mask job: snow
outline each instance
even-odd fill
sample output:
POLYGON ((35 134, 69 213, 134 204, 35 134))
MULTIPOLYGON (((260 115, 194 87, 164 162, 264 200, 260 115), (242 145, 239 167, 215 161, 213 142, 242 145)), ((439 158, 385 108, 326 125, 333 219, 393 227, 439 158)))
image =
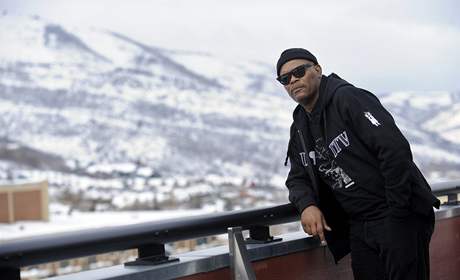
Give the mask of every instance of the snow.
POLYGON ((243 162, 239 164, 228 163, 224 163, 223 166, 226 169, 241 175, 243 177, 250 177, 248 178, 254 177, 253 170, 251 167, 251 164, 250 164, 246 162, 243 162))
POLYGON ((121 209, 126 207, 127 206, 131 206, 136 204, 137 203, 142 203, 149 202, 153 201, 154 195, 154 193, 150 192, 141 192, 141 193, 128 190, 121 192, 115 196, 113 197, 112 195, 112 204, 117 207, 121 209))
POLYGON ((443 137, 445 139, 452 142, 453 143, 460 144, 460 128, 456 128, 458 129, 452 129, 441 133, 441 134, 443 137))
MULTIPOLYGON (((247 187, 253 181, 278 187, 279 191, 285 191, 284 183, 288 169, 281 166, 286 148, 294 103, 275 81, 273 65, 252 60, 231 58, 204 53, 156 48, 147 49, 102 29, 61 26, 93 51, 107 58, 110 62, 98 60, 75 46, 55 49, 43 45, 43 31, 48 22, 26 18, 13 18, 2 16, 0 38, 5 47, 0 54, 0 68, 8 70, 0 78, 1 93, 0 106, 4 128, 1 136, 15 142, 18 148, 28 147, 61 157, 63 163, 73 171, 78 170, 78 175, 66 173, 28 170, 3 162, 0 166, 0 178, 12 175, 29 178, 44 177, 51 183, 50 193, 55 197, 64 190, 77 194, 81 192, 91 199, 111 199, 118 208, 131 207, 138 202, 149 203, 153 200, 163 202, 173 195, 180 202, 205 195, 215 195, 220 187, 227 185, 247 187), (201 160, 202 154, 193 155, 195 145, 199 145, 209 135, 216 147, 209 151, 213 158, 201 160), (234 139, 244 139, 230 156, 223 156, 234 139), (196 159, 183 158, 184 152, 177 147, 179 141, 196 159), (213 80, 224 87, 203 83, 203 79, 213 80), (166 177, 160 178, 148 178, 153 175, 166 177)), ((459 142, 460 136, 459 104, 453 92, 390 92, 382 96, 381 101, 398 114, 394 114, 399 126, 413 143, 415 157, 426 162, 459 163, 460 149, 439 147, 441 138, 459 142), (419 114, 424 121, 417 122, 419 114)), ((203 200, 204 207, 220 209, 227 207, 220 199, 229 198, 242 202, 237 191, 215 198, 215 204, 203 200)), ((263 191, 250 191, 253 196, 265 196, 263 191)), ((264 199, 276 199, 276 195, 269 194, 264 199)))
POLYGON ((0 24, 4 30, 8 30, 10 32, 0 32, 0 40, 2 43, 2 51, 0 54, 2 59, 8 58, 10 60, 23 61, 26 57, 28 61, 35 62, 44 62, 52 60, 53 56, 52 52, 42 47, 43 43, 42 35, 43 29, 43 23, 38 20, 27 20, 25 21, 23 17, 9 16, 2 16, 0 19, 0 24), (28 44, 24 48, 24 42, 28 44), (23 23, 18 25, 18 22, 23 23))
POLYGON ((455 143, 460 143, 460 104, 453 104, 448 110, 444 110, 437 115, 432 118, 424 124, 424 128, 430 131, 439 133, 447 139, 455 143))
POLYGON ((427 148, 427 145, 411 144, 411 148, 416 158, 430 159, 430 161, 437 162, 443 162, 460 163, 460 156, 457 155, 446 151, 439 148, 431 147, 427 148))
POLYGON ((195 53, 188 53, 182 52, 177 53, 173 52, 170 54, 179 62, 195 72, 201 74, 210 78, 221 78, 223 74, 228 74, 228 67, 233 67, 234 63, 227 63, 223 60, 219 60, 219 59, 209 54, 204 54, 198 55, 195 53))
POLYGON ((142 167, 137 170, 137 174, 140 176, 147 178, 153 175, 154 173, 153 169, 149 167, 142 167))
POLYGON ((114 63, 123 67, 123 66, 131 64, 137 53, 139 53, 139 47, 135 46, 120 39, 111 35, 108 31, 104 30, 94 27, 85 30, 79 29, 74 29, 73 32, 79 36, 90 48, 110 59, 114 63))
POLYGON ((288 168, 286 168, 286 175, 277 175, 273 176, 270 180, 270 184, 276 187, 283 188, 283 189, 287 187, 285 187, 285 183, 286 181, 288 168))
POLYGON ((422 109, 430 109, 430 107, 436 106, 438 107, 451 105, 452 99, 449 92, 441 91, 420 92, 404 91, 395 91, 390 94, 386 95, 381 98, 381 101, 386 104, 403 106, 406 102, 410 106, 415 108, 422 109))
POLYGON ((104 163, 92 165, 93 166, 88 167, 87 171, 90 173, 99 173, 97 172, 106 173, 118 172, 129 173, 133 173, 136 169, 137 166, 134 164, 129 162, 127 163, 106 164, 104 164, 104 163))
MULTIPOLYGON (((451 105, 452 99, 451 101, 450 93, 448 92, 431 92, 428 94, 422 92, 422 93, 418 92, 420 93, 415 93, 417 94, 417 98, 412 98, 410 101, 411 106, 422 109, 428 108, 432 106, 446 106, 451 105)), ((415 97, 415 94, 412 96, 415 97)))
POLYGON ((158 211, 140 211, 100 212, 80 212, 74 211, 68 215, 68 209, 61 205, 52 204, 50 208, 50 218, 48 222, 44 221, 22 221, 9 224, 0 223, 0 243, 4 243, 10 240, 48 234, 76 231, 86 229, 126 225, 155 221, 162 221, 175 218, 195 216, 215 212, 211 208, 195 210, 180 210, 158 211))

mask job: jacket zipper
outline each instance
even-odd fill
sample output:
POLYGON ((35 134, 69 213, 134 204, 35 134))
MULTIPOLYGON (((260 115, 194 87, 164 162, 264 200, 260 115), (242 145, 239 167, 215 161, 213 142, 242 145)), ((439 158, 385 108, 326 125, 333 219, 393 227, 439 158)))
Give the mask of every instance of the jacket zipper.
POLYGON ((302 148, 305 153, 305 156, 307 163, 308 166, 306 167, 307 171, 308 174, 312 183, 314 191, 316 196, 316 200, 319 205, 319 194, 318 187, 316 179, 316 176, 314 175, 313 166, 309 156, 303 136, 302 132, 299 128, 297 131, 299 136, 302 148))

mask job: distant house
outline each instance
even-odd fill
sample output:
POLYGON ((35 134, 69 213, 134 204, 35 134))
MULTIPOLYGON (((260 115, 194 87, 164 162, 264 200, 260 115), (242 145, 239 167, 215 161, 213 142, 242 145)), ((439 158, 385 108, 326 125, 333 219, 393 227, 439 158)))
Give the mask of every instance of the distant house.
POLYGON ((48 181, 41 181, 43 182, 27 183, 12 183, 0 184, 0 223, 12 223, 21 220, 48 220, 48 181))

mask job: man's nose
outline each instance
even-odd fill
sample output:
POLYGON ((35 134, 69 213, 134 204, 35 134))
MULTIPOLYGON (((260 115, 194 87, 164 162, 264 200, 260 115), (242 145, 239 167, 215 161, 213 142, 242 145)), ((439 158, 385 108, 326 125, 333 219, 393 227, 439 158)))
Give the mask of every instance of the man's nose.
POLYGON ((298 78, 293 75, 291 75, 290 79, 289 84, 293 84, 299 80, 301 78, 298 78))

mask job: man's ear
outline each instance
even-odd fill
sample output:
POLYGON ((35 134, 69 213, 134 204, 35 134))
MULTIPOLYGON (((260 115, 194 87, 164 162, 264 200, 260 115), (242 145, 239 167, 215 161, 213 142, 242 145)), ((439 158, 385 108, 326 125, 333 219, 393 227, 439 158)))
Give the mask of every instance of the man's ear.
POLYGON ((320 65, 318 63, 316 66, 315 64, 315 69, 318 73, 322 74, 322 69, 320 65))
POLYGON ((322 73, 322 69, 320 65, 318 64, 314 66, 315 72, 316 70, 319 75, 319 76, 321 80, 322 73))

